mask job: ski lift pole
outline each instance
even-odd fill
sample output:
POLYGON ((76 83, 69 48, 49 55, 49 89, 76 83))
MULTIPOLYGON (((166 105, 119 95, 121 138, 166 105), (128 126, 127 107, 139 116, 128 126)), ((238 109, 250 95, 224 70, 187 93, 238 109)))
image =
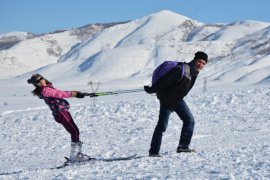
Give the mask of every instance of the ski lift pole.
POLYGON ((84 93, 85 96, 96 97, 100 96, 113 95, 122 94, 129 93, 140 92, 145 90, 141 88, 139 89, 124 90, 114 91, 103 92, 91 93, 84 93))

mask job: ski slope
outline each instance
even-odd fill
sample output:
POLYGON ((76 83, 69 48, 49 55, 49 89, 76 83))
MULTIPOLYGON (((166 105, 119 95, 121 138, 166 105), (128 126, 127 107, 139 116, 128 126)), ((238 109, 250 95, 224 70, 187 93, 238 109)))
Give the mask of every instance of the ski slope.
POLYGON ((259 88, 250 87, 245 89, 236 89, 226 90, 222 89, 210 90, 204 93, 198 88, 194 90, 185 98, 196 120, 194 136, 190 147, 196 149, 198 153, 182 154, 176 153, 182 123, 174 112, 171 116, 168 128, 164 135, 161 151, 164 157, 158 158, 148 157, 148 151, 153 131, 158 117, 159 103, 155 97, 142 92, 127 94, 99 97, 94 103, 93 99, 71 99, 71 113, 81 132, 81 139, 84 143, 83 150, 92 157, 101 158, 114 158, 136 154, 142 158, 125 161, 104 162, 96 161, 77 166, 70 166, 57 170, 49 169, 61 165, 64 161, 64 157, 69 155, 70 136, 58 123, 54 122, 49 110, 44 103, 29 95, 21 97, 22 102, 12 103, 8 110, 1 104, 0 124, 0 136, 1 140, 0 149, 0 179, 140 179, 270 179, 270 172, 270 147, 269 143, 270 123, 269 119, 270 115, 270 88, 265 87, 259 88))

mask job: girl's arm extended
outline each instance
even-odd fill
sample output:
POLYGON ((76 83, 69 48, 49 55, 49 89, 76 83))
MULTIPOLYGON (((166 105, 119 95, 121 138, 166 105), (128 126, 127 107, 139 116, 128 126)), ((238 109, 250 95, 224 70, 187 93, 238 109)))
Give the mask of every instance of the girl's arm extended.
POLYGON ((44 97, 62 98, 66 98, 75 97, 77 93, 78 92, 72 91, 63 91, 56 89, 48 87, 45 87, 44 89, 43 87, 42 94, 44 97))

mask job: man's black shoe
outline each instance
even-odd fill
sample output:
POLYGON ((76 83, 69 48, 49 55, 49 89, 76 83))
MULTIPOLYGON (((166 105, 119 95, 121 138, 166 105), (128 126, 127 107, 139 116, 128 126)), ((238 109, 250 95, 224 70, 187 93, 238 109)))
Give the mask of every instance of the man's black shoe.
POLYGON ((162 155, 158 154, 160 153, 155 154, 149 153, 149 157, 162 157, 162 155))
POLYGON ((197 152, 193 149, 188 148, 190 147, 184 147, 178 146, 177 151, 177 153, 182 153, 182 152, 186 153, 197 152))

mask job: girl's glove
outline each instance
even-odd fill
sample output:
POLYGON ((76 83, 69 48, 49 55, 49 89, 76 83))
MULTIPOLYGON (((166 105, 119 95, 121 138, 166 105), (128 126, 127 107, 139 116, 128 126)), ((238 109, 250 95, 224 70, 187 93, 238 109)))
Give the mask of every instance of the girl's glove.
POLYGON ((85 96, 85 94, 80 92, 77 92, 76 97, 79 98, 84 98, 85 96))

